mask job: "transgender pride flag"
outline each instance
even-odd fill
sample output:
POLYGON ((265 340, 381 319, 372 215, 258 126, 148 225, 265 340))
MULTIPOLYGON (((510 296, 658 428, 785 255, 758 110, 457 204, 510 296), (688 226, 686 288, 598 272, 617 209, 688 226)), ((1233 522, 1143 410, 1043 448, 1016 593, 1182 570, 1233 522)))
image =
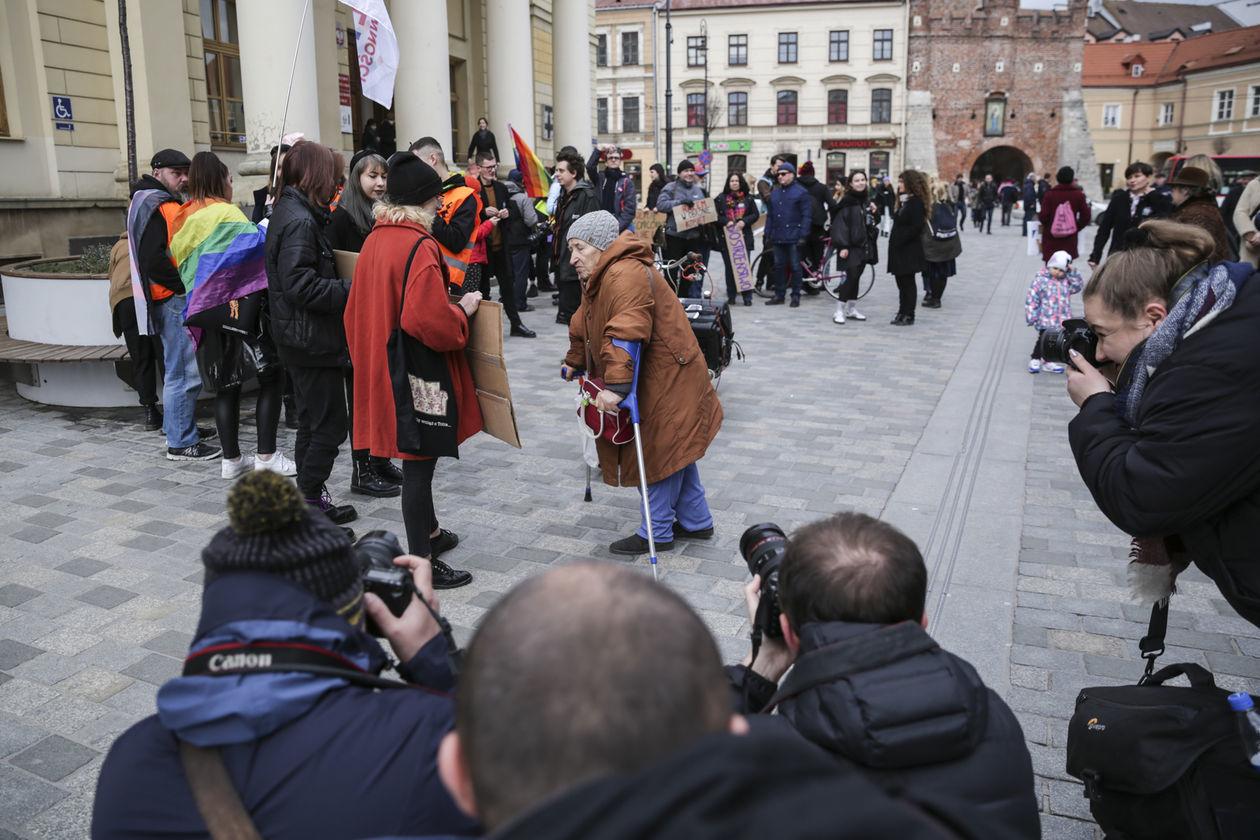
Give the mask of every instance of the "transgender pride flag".
MULTIPOLYGON (((204 200, 186 203, 175 218, 170 250, 179 270, 187 295, 184 318, 240 298, 250 293, 268 288, 264 262, 265 232, 249 221, 237 205, 219 200, 204 200)), ((195 344, 200 342, 200 330, 189 328, 195 344)))

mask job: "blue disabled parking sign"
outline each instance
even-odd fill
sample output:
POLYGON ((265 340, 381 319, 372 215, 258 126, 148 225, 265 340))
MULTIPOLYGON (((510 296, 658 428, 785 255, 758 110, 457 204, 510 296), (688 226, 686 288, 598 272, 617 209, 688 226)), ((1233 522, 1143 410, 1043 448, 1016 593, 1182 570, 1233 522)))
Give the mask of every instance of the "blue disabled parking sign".
POLYGON ((73 115, 71 99, 69 96, 64 96, 52 95, 52 108, 54 119, 58 121, 66 121, 73 120, 73 115))

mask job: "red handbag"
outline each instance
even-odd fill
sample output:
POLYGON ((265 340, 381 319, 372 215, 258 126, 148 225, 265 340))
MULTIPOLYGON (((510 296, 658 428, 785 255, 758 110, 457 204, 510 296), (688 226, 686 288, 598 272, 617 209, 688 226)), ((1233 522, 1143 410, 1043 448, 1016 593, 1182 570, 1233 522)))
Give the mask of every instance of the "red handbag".
POLYGON ((577 410, 583 424, 592 438, 602 438, 614 444, 620 445, 632 442, 634 438, 634 429, 628 408, 620 407, 616 412, 602 412, 595 407, 595 397, 605 389, 603 380, 596 377, 579 377, 580 391, 579 404, 577 410))

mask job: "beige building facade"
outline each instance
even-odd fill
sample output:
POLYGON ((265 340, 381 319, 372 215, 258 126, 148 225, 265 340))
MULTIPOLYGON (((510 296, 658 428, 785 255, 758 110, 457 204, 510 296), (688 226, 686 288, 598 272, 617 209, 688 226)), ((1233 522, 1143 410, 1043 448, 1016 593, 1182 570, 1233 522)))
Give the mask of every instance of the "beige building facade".
MULTIPOLYGON (((594 94, 595 139, 614 144, 631 154, 622 167, 634 181, 641 203, 650 178, 648 171, 652 164, 662 160, 656 99, 658 83, 664 85, 664 70, 654 37, 653 21, 657 14, 656 3, 651 0, 597 0, 594 34, 595 41, 594 94)), ((589 146, 578 146, 584 156, 590 153, 589 146)))
MULTIPOLYGON (((561 144, 587 145, 593 129, 592 84, 594 0, 393 0, 387 3, 400 46, 400 62, 390 111, 362 97, 357 72, 362 55, 354 35, 353 10, 336 0, 126 0, 126 28, 131 60, 137 159, 141 174, 155 150, 215 151, 235 173, 236 201, 247 204, 253 188, 264 183, 269 149, 280 140, 282 126, 351 154, 368 117, 394 117, 399 147, 426 133, 449 143, 448 154, 462 161, 479 116, 488 117, 506 167, 512 166, 511 124, 547 164, 561 144)), ((0 258, 63 254, 70 236, 105 235, 121 231, 128 192, 123 51, 118 2, 99 0, 0 0, 0 170, 0 258)))

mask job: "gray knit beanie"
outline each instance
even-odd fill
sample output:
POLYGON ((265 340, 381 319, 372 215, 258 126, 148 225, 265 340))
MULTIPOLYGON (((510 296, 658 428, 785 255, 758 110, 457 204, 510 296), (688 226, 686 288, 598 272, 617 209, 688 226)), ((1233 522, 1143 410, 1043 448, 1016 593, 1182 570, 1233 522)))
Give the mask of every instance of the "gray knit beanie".
POLYGON ((572 223, 567 233, 568 239, 577 239, 588 243, 599 250, 606 250, 619 235, 619 226, 616 218, 607 211, 599 210, 581 216, 572 223))

